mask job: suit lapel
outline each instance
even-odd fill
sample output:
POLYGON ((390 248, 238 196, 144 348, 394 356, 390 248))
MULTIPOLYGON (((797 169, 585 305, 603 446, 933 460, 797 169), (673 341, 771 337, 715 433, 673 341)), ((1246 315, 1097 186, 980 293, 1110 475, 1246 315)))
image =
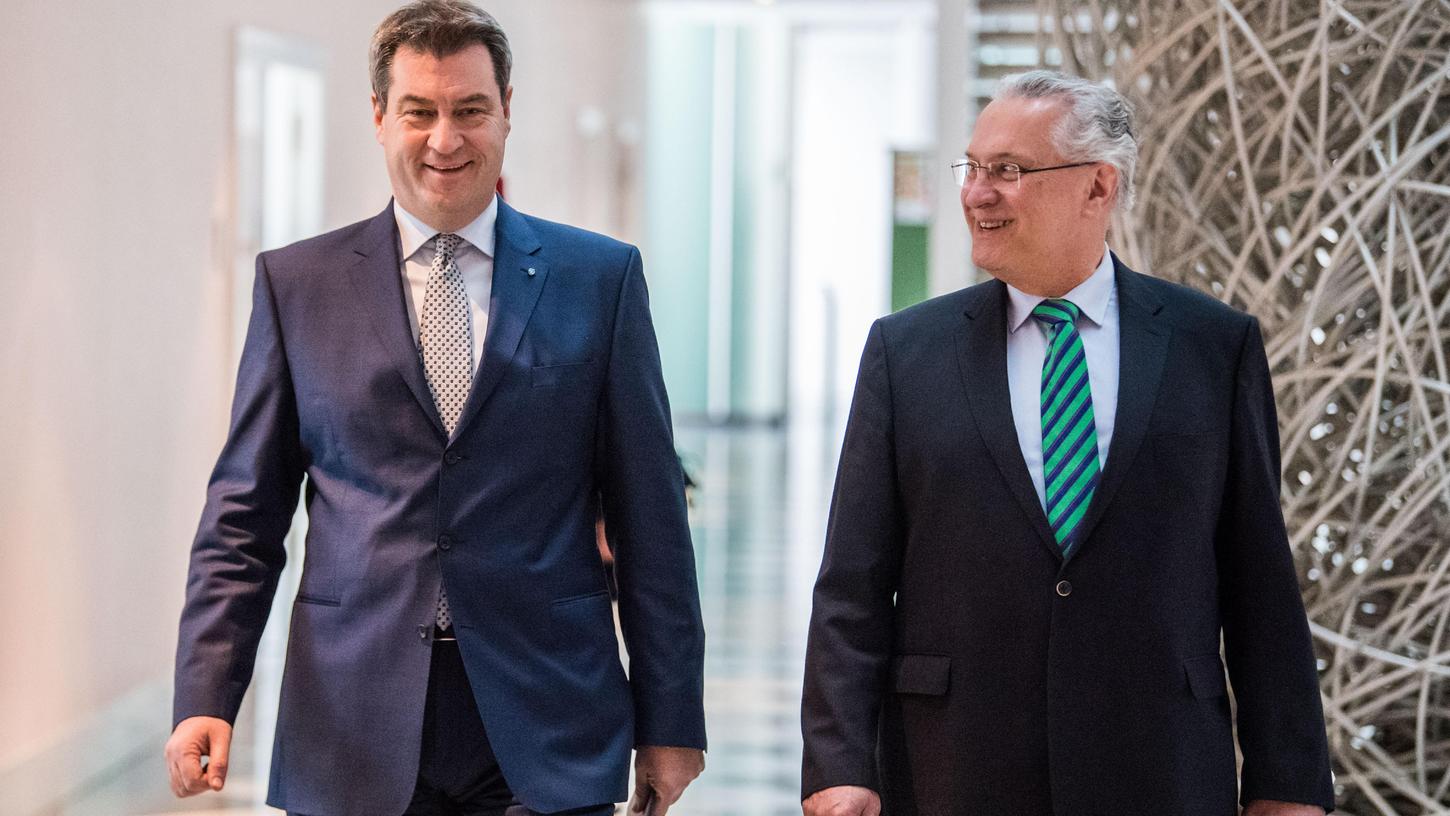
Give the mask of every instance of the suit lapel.
POLYGON ((360 318, 369 323, 384 352, 385 357, 398 371, 438 433, 444 435, 445 431, 428 387, 410 325, 404 293, 396 222, 391 204, 366 225, 353 251, 359 256, 349 270, 349 277, 361 300, 360 318))
POLYGON ((1006 287, 999 280, 968 290, 970 298, 955 334, 961 376, 981 438, 988 449, 1010 491, 1015 497, 1044 547, 1058 560, 1062 557, 1032 483, 1015 430, 1007 373, 1006 352, 1006 287))
POLYGON ((1159 315, 1163 305, 1143 284, 1142 276, 1126 267, 1114 255, 1115 273, 1118 293, 1120 346, 1119 387, 1115 423, 1105 470, 1082 524, 1081 539, 1084 547, 1090 544, 1092 532, 1120 487, 1142 443, 1153 407, 1157 400, 1171 329, 1159 315))
POLYGON ((480 365, 454 434, 460 435, 495 389, 508 369, 548 276, 547 264, 537 254, 541 245, 527 221, 500 198, 496 224, 495 252, 487 331, 480 365))

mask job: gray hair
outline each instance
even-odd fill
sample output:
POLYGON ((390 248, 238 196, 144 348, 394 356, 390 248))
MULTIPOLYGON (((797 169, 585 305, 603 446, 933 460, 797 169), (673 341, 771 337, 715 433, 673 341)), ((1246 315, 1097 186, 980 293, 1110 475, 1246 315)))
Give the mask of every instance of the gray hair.
POLYGON ((1134 199, 1134 174, 1138 157, 1138 145, 1134 127, 1134 107, 1122 94, 1107 85, 1049 70, 1036 70, 1003 77, 992 98, 1064 98, 1069 108, 1056 125, 1052 134, 1053 143, 1068 162, 1097 161, 1112 165, 1118 172, 1117 208, 1123 213, 1130 209, 1134 199))
POLYGON ((416 0, 390 14, 375 31, 370 48, 370 70, 373 92, 385 108, 391 81, 391 65, 398 49, 405 46, 441 59, 477 44, 484 45, 490 54, 501 100, 508 87, 511 70, 511 52, 507 37, 495 18, 466 0, 416 0))

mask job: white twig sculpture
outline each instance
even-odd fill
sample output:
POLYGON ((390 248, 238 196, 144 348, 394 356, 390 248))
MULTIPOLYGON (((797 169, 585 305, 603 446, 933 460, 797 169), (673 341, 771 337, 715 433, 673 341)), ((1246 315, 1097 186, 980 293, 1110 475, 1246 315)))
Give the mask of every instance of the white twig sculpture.
POLYGON ((1110 79, 1138 102, 1142 146, 1136 207, 1114 225, 1113 242, 1132 266, 1200 288, 1260 317, 1276 385, 1283 449, 1283 503, 1316 643, 1341 811, 1353 814, 1450 814, 1450 360, 1450 3, 1445 0, 1089 0, 1042 0, 1045 59, 1082 76, 1110 79))

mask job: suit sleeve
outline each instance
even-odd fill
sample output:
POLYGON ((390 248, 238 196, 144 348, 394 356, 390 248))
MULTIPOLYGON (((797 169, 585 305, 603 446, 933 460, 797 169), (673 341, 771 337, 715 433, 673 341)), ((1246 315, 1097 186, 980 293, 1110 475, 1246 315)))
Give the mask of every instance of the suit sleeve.
POLYGON ((900 517, 894 463, 893 416, 886 348, 879 320, 872 328, 863 353, 839 463, 828 524, 824 556, 815 586, 806 657, 802 712, 803 748, 802 797, 828 787, 850 784, 880 790, 876 758, 877 732, 893 638, 894 597, 900 570, 900 517))
POLYGON ((700 609, 693 548, 687 521, 682 470, 674 447, 669 409, 639 253, 632 246, 618 295, 601 409, 599 442, 600 488, 606 529, 615 551, 621 625, 629 656, 631 688, 634 700, 636 745, 706 748, 703 703, 704 633, 700 609))
POLYGON ((1263 799, 1313 804, 1332 811, 1333 796, 1326 736, 1313 650, 1280 505, 1280 451, 1275 404, 1263 341, 1257 321, 1251 320, 1242 342, 1236 379, 1227 480, 1217 539, 1225 651, 1237 705, 1237 732, 1243 756, 1241 795, 1243 803, 1263 799))
POLYGON ((253 295, 253 306, 237 380, 228 436, 210 480, 205 506, 191 550, 185 602, 181 618, 175 672, 173 725, 190 716, 207 715, 233 722, 251 676, 257 647, 286 557, 283 543, 295 509, 304 468, 298 433, 298 420, 276 305, 264 259, 259 255, 253 295))

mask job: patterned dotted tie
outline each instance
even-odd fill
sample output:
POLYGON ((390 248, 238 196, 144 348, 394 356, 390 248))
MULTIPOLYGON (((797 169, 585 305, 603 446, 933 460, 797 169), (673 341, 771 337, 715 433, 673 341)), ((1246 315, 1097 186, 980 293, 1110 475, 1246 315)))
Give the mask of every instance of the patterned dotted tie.
POLYGON ((1087 364, 1080 334, 1074 324, 1082 312, 1077 305, 1063 299, 1048 299, 1034 308, 1032 315, 1041 325, 1049 341, 1041 381, 1042 450, 1047 516, 1064 558, 1069 557, 1080 543, 1079 528, 1099 480, 1098 448, 1087 364))
MULTIPOLYGON (((455 259, 455 252, 461 240, 456 234, 441 233, 435 237, 435 254, 426 286, 420 321, 420 351, 426 378, 436 407, 449 435, 453 434, 470 391, 473 377, 472 355, 473 341, 472 316, 462 276, 455 259)), ((445 590, 440 586, 436 618, 437 627, 444 630, 451 628, 451 617, 445 590)))

